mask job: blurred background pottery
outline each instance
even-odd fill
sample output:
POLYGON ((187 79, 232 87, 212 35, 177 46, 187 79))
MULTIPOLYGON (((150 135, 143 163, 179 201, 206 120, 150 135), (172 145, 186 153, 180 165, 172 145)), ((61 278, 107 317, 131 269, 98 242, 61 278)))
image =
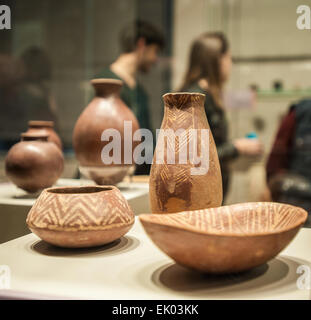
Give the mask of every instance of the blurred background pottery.
MULTIPOLYGON (((132 125, 132 134, 139 129, 139 124, 134 114, 125 104, 120 98, 120 92, 122 85, 122 81, 114 79, 94 79, 91 82, 94 87, 96 95, 79 117, 75 126, 73 136, 73 144, 76 156, 79 162, 81 173, 101 185, 114 184, 121 182, 135 162, 128 164, 124 164, 124 147, 132 155, 132 149, 130 143, 125 143, 124 128, 124 121, 129 121, 132 125), (121 160, 121 164, 105 164, 102 160, 102 150, 110 141, 101 141, 102 133, 107 129, 112 129, 116 130, 120 133, 121 143, 114 152, 120 152, 121 160)), ((134 150, 137 143, 132 141, 134 150)))
POLYGON ((44 190, 30 211, 27 218, 27 224, 31 231, 43 240, 51 244, 62 247, 77 248, 97 246, 109 243, 121 237, 129 231, 134 223, 134 214, 128 203, 117 187, 111 186, 85 186, 83 187, 64 187, 52 188, 44 190))
POLYGON ((28 122, 28 129, 26 133, 27 133, 31 134, 35 132, 37 133, 48 134, 48 141, 54 142, 62 151, 62 143, 60 138, 56 132, 54 130, 54 122, 52 121, 41 121, 33 120, 28 122))
POLYGON ((64 166, 64 158, 62 153, 55 143, 49 142, 47 133, 34 132, 32 133, 23 133, 21 136, 21 141, 13 146, 8 153, 5 160, 5 168, 6 176, 18 187, 30 193, 33 193, 52 186, 62 174, 64 166))
POLYGON ((171 129, 175 132, 180 129, 184 129, 187 135, 186 139, 184 143, 176 143, 176 138, 174 147, 171 143, 164 140, 158 139, 154 155, 150 176, 150 199, 151 209, 153 213, 171 213, 180 211, 201 209, 220 206, 222 203, 222 181, 219 161, 215 144, 206 116, 204 108, 205 95, 198 93, 168 93, 163 96, 165 107, 164 116, 161 127, 162 130, 166 130, 171 129), (203 155, 203 149, 209 157, 204 159, 200 165, 207 170, 202 173, 194 175, 191 171, 197 167, 189 154, 191 144, 191 140, 195 142, 191 130, 197 130, 197 139, 196 144, 201 152, 197 156, 203 155), (209 136, 208 137, 209 141, 201 144, 201 129, 208 129, 209 136), (179 155, 186 150, 187 158, 186 164, 179 164, 179 155), (169 151, 175 154, 175 164, 169 164, 167 159, 169 151), (156 156, 158 152, 164 154, 164 164, 157 163, 156 156))
POLYGON ((232 273, 244 271, 260 265, 275 257, 291 242, 307 218, 307 212, 301 208, 284 204, 269 202, 257 202, 237 204, 216 208, 161 215, 157 214, 146 214, 140 215, 140 220, 146 232, 157 246, 180 265, 202 272, 211 273, 232 273))

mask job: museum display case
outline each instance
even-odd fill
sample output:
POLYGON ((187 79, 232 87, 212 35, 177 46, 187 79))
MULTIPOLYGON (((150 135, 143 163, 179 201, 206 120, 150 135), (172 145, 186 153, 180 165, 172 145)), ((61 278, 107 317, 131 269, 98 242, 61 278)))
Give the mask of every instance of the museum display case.
POLYGON ((0 299, 64 300, 310 300, 311 250, 311 169, 311 46, 307 10, 298 0, 222 0, 64 0, 60 5, 51 0, 9 0, 0 5, 0 299))

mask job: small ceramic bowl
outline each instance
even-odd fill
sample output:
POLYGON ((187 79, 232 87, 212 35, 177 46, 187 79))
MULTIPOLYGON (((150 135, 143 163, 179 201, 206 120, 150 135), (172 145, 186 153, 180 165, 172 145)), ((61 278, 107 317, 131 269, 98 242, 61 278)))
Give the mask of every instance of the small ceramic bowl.
POLYGON ((280 203, 259 202, 255 203, 245 203, 209 209, 183 212, 171 214, 144 214, 139 217, 146 232, 157 246, 180 265, 203 272, 212 273, 232 273, 244 271, 260 265, 270 260, 282 251, 293 239, 307 218, 307 212, 302 208, 280 203))
POLYGON ((119 189, 113 186, 84 186, 82 187, 61 187, 45 189, 41 194, 30 211, 26 221, 29 229, 43 240, 56 246, 76 248, 89 247, 103 245, 111 242, 125 235, 130 229, 134 223, 134 214, 127 201, 121 193, 119 189))

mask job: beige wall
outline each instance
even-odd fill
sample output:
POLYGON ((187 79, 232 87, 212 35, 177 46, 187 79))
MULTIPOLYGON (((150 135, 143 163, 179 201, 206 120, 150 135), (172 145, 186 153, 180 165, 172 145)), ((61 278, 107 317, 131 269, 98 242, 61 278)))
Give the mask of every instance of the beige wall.
MULTIPOLYGON (((286 90, 311 88, 311 59, 297 59, 303 56, 311 56, 310 30, 298 30, 296 26, 297 15, 296 10, 298 5, 305 4, 300 0, 226 0, 222 1, 212 0, 175 0, 174 21, 173 66, 172 87, 177 88, 180 84, 186 68, 190 45, 193 39, 201 33, 207 31, 224 31, 230 40, 233 57, 238 58, 238 63, 234 64, 231 77, 226 90, 245 89, 251 84, 257 84, 261 89, 271 90, 273 81, 281 79, 286 90), (288 61, 270 61, 274 57, 290 57, 288 61), (256 61, 256 57, 271 58, 266 62, 256 61), (247 58, 252 60, 246 61, 240 58, 247 58)), ((289 94, 281 94, 259 95, 255 109, 228 110, 231 138, 244 137, 248 132, 256 130, 253 119, 259 118, 265 121, 265 128, 258 133, 265 146, 265 156, 261 160, 246 164, 240 160, 233 167, 232 189, 226 202, 231 203, 246 201, 254 201, 259 199, 265 188, 265 162, 281 118, 292 102, 300 99, 303 95, 299 91, 289 94)))
MULTIPOLYGON (((242 58, 292 56, 311 56, 310 30, 298 30, 296 26, 297 15, 296 10, 298 6, 302 4, 302 0, 228 0, 224 1, 212 0, 175 0, 174 4, 175 8, 174 13, 173 73, 172 86, 177 87, 180 83, 186 67, 190 45, 193 39, 201 33, 206 31, 221 30, 226 33, 231 43, 233 57, 242 58)), ((242 88, 255 81, 264 89, 268 89, 274 79, 283 78, 286 88, 298 87, 311 87, 311 61, 276 62, 272 63, 240 63, 233 68, 232 80, 229 84, 230 87, 242 88)))

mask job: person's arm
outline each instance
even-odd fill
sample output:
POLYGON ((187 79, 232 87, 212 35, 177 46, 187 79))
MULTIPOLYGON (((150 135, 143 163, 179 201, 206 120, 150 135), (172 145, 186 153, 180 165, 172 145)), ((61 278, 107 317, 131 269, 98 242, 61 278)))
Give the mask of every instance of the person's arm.
MULTIPOLYGON (((223 127, 224 122, 219 120, 221 118, 217 117, 214 117, 214 114, 218 111, 216 111, 219 107, 215 104, 214 100, 210 94, 206 94, 206 96, 204 106, 206 115, 209 122, 210 128, 213 135, 215 134, 214 129, 218 132, 223 130, 227 130, 223 127), (216 118, 217 120, 215 121, 212 120, 216 118)), ((220 162, 230 160, 235 158, 239 156, 239 154, 238 150, 233 143, 234 142, 226 141, 222 141, 222 143, 217 143, 216 145, 218 156, 220 162)), ((201 91, 202 94, 205 91, 201 91)), ((217 140, 222 140, 223 139, 219 139, 217 140)), ((214 135, 214 138, 216 141, 215 137, 214 135)))
POLYGON ((218 156, 220 161, 225 161, 234 159, 239 156, 239 153, 237 149, 232 142, 227 142, 217 146, 217 148, 218 156))
POLYGON ((271 151, 267 162, 266 169, 267 181, 271 180, 271 177, 276 175, 287 171, 289 164, 289 156, 291 147, 295 132, 295 110, 294 106, 290 108, 289 112, 283 119, 279 128, 271 151))

